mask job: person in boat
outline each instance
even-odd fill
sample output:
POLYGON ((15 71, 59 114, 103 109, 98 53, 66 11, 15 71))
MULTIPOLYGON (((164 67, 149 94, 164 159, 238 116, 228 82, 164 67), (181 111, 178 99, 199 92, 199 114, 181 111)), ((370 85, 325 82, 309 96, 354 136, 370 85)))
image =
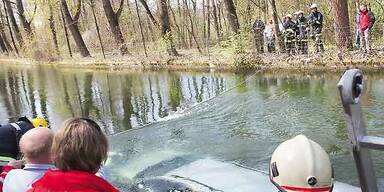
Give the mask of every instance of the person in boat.
POLYGON ((315 44, 316 52, 324 52, 324 46, 322 40, 323 19, 323 16, 321 12, 319 12, 317 4, 312 4, 310 8, 311 9, 311 13, 308 17, 308 23, 310 27, 311 31, 311 38, 315 40, 315 44))
POLYGON ((272 155, 269 174, 270 180, 281 192, 300 192, 304 191, 309 192, 332 192, 334 184, 334 178, 332 166, 328 155, 320 145, 303 135, 300 135, 284 142, 277 147, 272 155))
POLYGON ((97 123, 90 119, 86 118, 73 118, 67 120, 62 128, 58 130, 53 139, 52 150, 51 148, 52 161, 58 170, 48 170, 39 180, 32 184, 32 188, 28 191, 85 191, 89 192, 104 191, 114 192, 119 191, 105 180, 95 175, 107 158, 108 144, 106 137, 97 123))
POLYGON ((20 117, 17 122, 4 125, 0 125, 0 185, 0 191, 1 191, 6 174, 12 169, 20 167, 22 163, 21 161, 16 161, 20 156, 19 142, 21 138, 25 133, 33 128, 42 126, 47 127, 48 124, 46 120, 42 118, 36 118, 31 121, 25 117, 20 117))
POLYGON ((0 125, 0 173, 2 170, 2 164, 7 164, 9 161, 18 159, 20 152, 19 147, 19 143, 21 136, 27 132, 29 130, 35 127, 47 127, 48 124, 46 120, 42 118, 36 118, 31 121, 28 118, 24 117, 20 117, 17 122, 4 125, 0 125))
POLYGON ((283 35, 284 33, 284 39, 286 51, 289 55, 293 54, 294 56, 295 52, 296 37, 296 33, 298 29, 297 24, 292 20, 292 16, 293 15, 289 14, 286 16, 286 20, 283 25, 284 29, 283 35))
POLYGON ((368 8, 366 4, 362 4, 364 5, 361 5, 359 15, 359 25, 358 23, 359 29, 359 36, 361 45, 360 49, 365 52, 370 52, 371 47, 370 46, 370 32, 375 22, 375 17, 373 13, 368 8))
POLYGON ((20 150, 26 163, 23 169, 20 167, 16 167, 7 174, 5 178, 3 187, 3 191, 9 192, 13 192, 26 191, 30 187, 33 182, 42 177, 45 172, 50 169, 55 169, 55 167, 51 161, 51 149, 54 133, 50 129, 46 128, 42 128, 38 128, 32 129, 25 133, 20 140, 20 150))

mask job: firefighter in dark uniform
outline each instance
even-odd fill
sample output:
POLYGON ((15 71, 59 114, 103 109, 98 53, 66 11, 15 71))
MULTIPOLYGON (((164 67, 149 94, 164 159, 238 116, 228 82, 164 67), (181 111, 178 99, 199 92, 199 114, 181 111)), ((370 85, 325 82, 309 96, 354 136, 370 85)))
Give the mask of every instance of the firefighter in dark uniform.
POLYGON ((293 21, 292 20, 292 15, 290 14, 289 13, 286 17, 286 19, 283 25, 284 29, 284 40, 286 51, 289 55, 294 55, 296 50, 295 51, 296 43, 296 34, 298 29, 297 24, 293 21))
POLYGON ((41 118, 36 118, 32 120, 32 122, 27 118, 25 117, 21 117, 23 118, 19 118, 17 122, 3 125, 0 126, 0 173, 2 170, 2 166, 4 166, 10 161, 18 159, 19 157, 20 152, 19 147, 19 141, 22 135, 28 131, 29 130, 35 127, 47 127, 47 123, 45 119, 41 118))
POLYGON ((264 35, 265 26, 264 22, 259 19, 257 19, 254 23, 252 28, 253 34, 254 32, 254 37, 256 49, 258 53, 264 53, 264 38, 263 33, 264 35))
POLYGON ((308 21, 306 17, 304 17, 304 12, 302 11, 298 11, 297 14, 298 15, 297 22, 298 27, 297 36, 297 49, 299 54, 308 54, 308 32, 309 28, 308 25, 308 21))
POLYGON ((316 52, 324 52, 324 47, 322 39, 323 18, 323 15, 318 11, 318 7, 317 4, 313 4, 310 8, 311 8, 311 13, 308 18, 308 23, 311 29, 311 38, 315 40, 315 46, 316 52))

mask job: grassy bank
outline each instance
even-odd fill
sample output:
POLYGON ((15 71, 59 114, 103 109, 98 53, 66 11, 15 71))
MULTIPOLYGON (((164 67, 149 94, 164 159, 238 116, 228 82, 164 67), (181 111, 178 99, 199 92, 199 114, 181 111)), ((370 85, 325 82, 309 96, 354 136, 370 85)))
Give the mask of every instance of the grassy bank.
POLYGON ((120 70, 125 69, 152 70, 162 69, 175 70, 191 70, 202 71, 209 70, 230 71, 258 69, 262 68, 268 71, 293 70, 294 71, 339 71, 351 68, 359 68, 371 71, 380 71, 384 69, 384 52, 379 51, 375 51, 370 54, 365 54, 358 51, 353 51, 341 54, 334 51, 329 51, 323 54, 316 54, 289 56, 286 54, 271 53, 257 54, 252 51, 248 51, 236 54, 227 52, 222 50, 214 50, 208 54, 201 54, 197 52, 189 50, 187 51, 180 51, 181 56, 177 57, 170 57, 160 53, 151 54, 147 58, 143 55, 139 56, 130 56, 108 55, 107 59, 103 59, 101 55, 90 58, 83 58, 77 57, 75 58, 57 59, 49 61, 38 60, 34 60, 26 58, 10 57, 0 57, 0 63, 4 64, 25 65, 56 66, 54 67, 69 68, 106 69, 120 70))

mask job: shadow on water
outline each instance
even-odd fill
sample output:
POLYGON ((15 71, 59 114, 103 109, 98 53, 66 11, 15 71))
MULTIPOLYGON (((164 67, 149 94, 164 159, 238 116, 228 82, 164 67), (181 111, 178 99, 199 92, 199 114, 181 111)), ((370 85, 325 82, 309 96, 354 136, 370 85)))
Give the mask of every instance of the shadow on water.
MULTIPOLYGON (((339 75, 327 74, 308 75, 298 74, 259 74, 249 79, 248 74, 214 73, 195 73, 162 71, 152 72, 128 71, 97 71, 31 67, 18 67, 0 66, 0 111, 0 124, 14 120, 21 115, 46 117, 55 131, 65 119, 75 116, 87 116, 96 120, 109 136, 111 147, 107 169, 114 184, 123 187, 130 184, 130 180, 143 174, 142 170, 151 170, 151 173, 163 173, 164 171, 151 166, 162 160, 188 156, 198 157, 209 157, 226 161, 233 161, 251 167, 267 171, 269 158, 277 145, 283 141, 299 134, 304 134, 322 145, 330 155, 334 166, 337 180, 357 185, 355 169, 349 151, 343 116, 336 85, 339 75), (227 93, 220 94, 236 85, 240 85, 227 93)), ((379 75, 367 75, 366 84, 366 94, 362 100, 369 133, 384 136, 384 78, 379 75)), ((378 175, 384 177, 383 154, 374 153, 374 158, 378 168, 378 175)), ((167 168, 181 164, 183 161, 168 161, 167 168)))

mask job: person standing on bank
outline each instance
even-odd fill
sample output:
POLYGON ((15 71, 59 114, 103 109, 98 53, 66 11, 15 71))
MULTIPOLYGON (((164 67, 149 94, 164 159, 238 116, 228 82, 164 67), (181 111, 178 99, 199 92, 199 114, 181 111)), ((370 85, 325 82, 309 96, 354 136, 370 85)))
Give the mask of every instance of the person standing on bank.
POLYGON ((254 34, 254 37, 256 49, 258 53, 264 53, 264 39, 263 35, 265 27, 265 26, 264 22, 257 18, 253 25, 252 30, 254 34))
POLYGON ((371 48, 370 45, 370 39, 369 41, 370 36, 370 32, 375 22, 375 17, 373 13, 369 10, 368 9, 367 5, 363 4, 362 6, 361 4, 359 15, 359 30, 361 46, 361 50, 369 53, 371 48))
POLYGON ((311 8, 310 6, 311 12, 311 13, 308 17, 308 23, 311 28, 311 36, 314 40, 315 38, 315 44, 316 52, 324 52, 324 46, 321 38, 322 34, 323 22, 323 14, 318 11, 318 7, 317 4, 312 4, 311 8))
POLYGON ((274 27, 274 24, 272 19, 270 19, 268 24, 266 26, 264 32, 264 36, 266 40, 267 44, 267 51, 270 53, 275 52, 275 45, 276 35, 274 27))
POLYGON ((306 17, 304 17, 304 12, 302 11, 298 11, 297 15, 298 15, 297 23, 299 30, 298 28, 297 38, 298 50, 299 54, 307 54, 308 52, 308 21, 306 17))
POLYGON ((285 17, 287 18, 283 25, 284 29, 284 39, 286 51, 287 54, 288 52, 288 55, 295 55, 296 35, 298 28, 297 24, 292 20, 292 16, 293 15, 289 14, 285 17))

